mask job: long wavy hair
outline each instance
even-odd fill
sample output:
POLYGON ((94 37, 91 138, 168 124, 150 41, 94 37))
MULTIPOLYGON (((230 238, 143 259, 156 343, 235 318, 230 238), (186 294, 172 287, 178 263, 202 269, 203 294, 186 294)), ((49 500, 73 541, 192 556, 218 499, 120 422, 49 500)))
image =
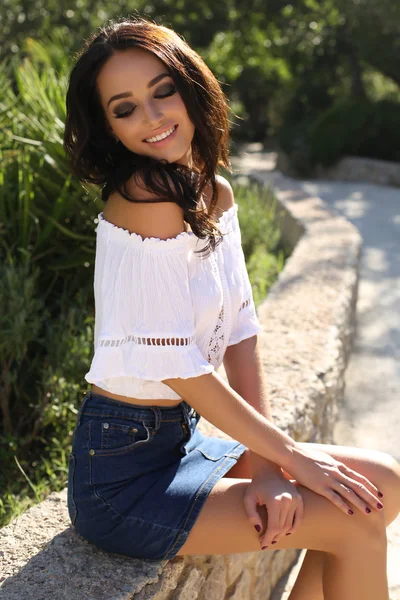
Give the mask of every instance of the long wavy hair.
POLYGON ((232 172, 229 157, 229 116, 230 107, 217 79, 200 56, 174 30, 140 17, 120 18, 116 20, 110 20, 86 40, 84 47, 75 55, 76 61, 70 74, 66 98, 66 119, 63 142, 72 171, 81 181, 102 185, 101 197, 106 202, 110 194, 116 189, 129 202, 149 202, 135 198, 129 194, 126 185, 130 178, 143 183, 145 188, 157 195, 157 199, 150 202, 176 202, 183 210, 184 220, 189 223, 194 234, 202 240, 208 236, 209 242, 201 252, 213 251, 223 238, 216 219, 212 217, 218 198, 217 193, 216 172, 219 165, 232 172), (116 142, 108 130, 96 83, 99 72, 110 57, 129 48, 141 48, 151 52, 165 64, 184 103, 195 130, 192 142, 193 168, 163 159, 159 160, 132 152, 121 143, 116 142), (204 190, 211 187, 212 193, 208 211, 200 208, 204 190))

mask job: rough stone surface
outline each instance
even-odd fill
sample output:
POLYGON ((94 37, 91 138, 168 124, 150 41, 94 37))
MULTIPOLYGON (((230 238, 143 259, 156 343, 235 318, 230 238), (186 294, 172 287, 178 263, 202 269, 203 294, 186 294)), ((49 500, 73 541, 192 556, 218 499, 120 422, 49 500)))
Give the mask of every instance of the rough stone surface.
MULTIPOLYGON (((352 156, 344 156, 337 163, 329 167, 317 166, 309 176, 314 179, 323 179, 335 181, 364 182, 373 183, 383 185, 400 187, 400 162, 387 161, 376 159, 352 156)), ((283 151, 279 151, 276 155, 276 166, 279 171, 291 177, 296 178, 296 173, 291 166, 287 156, 283 151)))
POLYGON ((175 593, 174 596, 177 600, 191 600, 196 597, 201 589, 204 582, 205 578, 201 570, 194 566, 188 566, 185 570, 182 575, 182 580, 180 581, 175 593))
POLYGON ((251 598, 251 578, 250 574, 248 570, 243 570, 238 579, 233 585, 232 593, 229 593, 228 598, 230 600, 242 600, 245 598, 251 598))
POLYGON ((176 589, 177 585, 178 585, 180 576, 185 566, 184 560, 180 557, 177 557, 166 564, 158 581, 154 584, 148 584, 137 594, 135 594, 135 600, 167 600, 170 596, 171 591, 176 589))
MULTIPOLYGON (((298 441, 332 441, 332 432, 344 386, 344 373, 350 352, 353 332, 361 238, 356 229, 343 218, 328 210, 322 201, 278 175, 271 183, 264 162, 257 167, 254 155, 252 165, 260 184, 272 183, 282 209, 281 222, 286 243, 294 250, 279 278, 257 311, 264 330, 259 335, 261 356, 267 375, 267 390, 272 406, 274 422, 298 441)), ((257 552, 217 556, 200 556, 178 557, 171 561, 142 561, 104 552, 87 543, 73 531, 68 516, 65 490, 53 494, 0 531, 2 559, 0 575, 0 600, 20 600, 26 596, 33 600, 61 599, 84 600, 175 600, 212 599, 212 593, 221 600, 267 600, 271 590, 297 557, 298 551, 257 552)), ((198 427, 206 434, 229 437, 202 418, 198 427)), ((244 171, 246 158, 240 160, 240 169, 244 171)), ((227 378, 222 365, 220 375, 227 378)))
POLYGON ((356 182, 360 181, 391 186, 400 186, 400 163, 375 159, 349 156, 346 156, 339 160, 337 164, 327 168, 320 167, 316 169, 315 175, 319 179, 327 179, 343 181, 351 181, 356 182))
POLYGON ((225 594, 227 586, 227 570, 225 561, 223 556, 213 556, 212 561, 213 565, 202 588, 199 600, 219 600, 225 597, 225 594))

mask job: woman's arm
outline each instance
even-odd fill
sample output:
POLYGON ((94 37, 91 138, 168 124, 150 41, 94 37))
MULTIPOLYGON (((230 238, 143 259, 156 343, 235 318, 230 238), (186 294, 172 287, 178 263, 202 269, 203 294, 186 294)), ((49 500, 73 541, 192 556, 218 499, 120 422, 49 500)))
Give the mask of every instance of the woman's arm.
MULTIPOLYGON (((270 405, 267 395, 266 385, 262 363, 259 350, 257 334, 245 339, 234 345, 228 346, 225 352, 223 362, 228 381, 231 388, 235 391, 262 415, 272 423, 272 417, 270 405)), ((251 451, 250 456, 252 467, 253 477, 263 473, 267 470, 269 472, 274 470, 283 475, 281 469, 274 463, 261 456, 253 451, 251 451)))
POLYGON ((300 484, 325 497, 347 514, 350 502, 364 513, 366 505, 372 510, 378 510, 377 505, 379 501, 377 487, 365 477, 323 452, 313 450, 298 444, 289 436, 275 426, 226 384, 224 380, 215 371, 208 374, 186 379, 175 378, 162 380, 209 421, 232 437, 245 445, 257 454, 278 465, 293 475, 300 484))
POLYGON ((212 373, 187 379, 175 378, 163 380, 164 383, 170 387, 201 415, 205 417, 208 421, 264 458, 284 467, 290 463, 290 457, 295 444, 294 440, 279 429, 247 402, 224 381, 216 371, 212 373))

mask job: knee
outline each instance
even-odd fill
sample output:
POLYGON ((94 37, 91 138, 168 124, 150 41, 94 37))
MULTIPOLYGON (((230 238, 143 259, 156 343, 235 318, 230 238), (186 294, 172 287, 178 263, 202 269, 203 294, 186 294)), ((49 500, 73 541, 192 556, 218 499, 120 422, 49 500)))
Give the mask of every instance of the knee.
POLYGON ((338 536, 340 529, 336 532, 333 541, 333 545, 328 551, 338 556, 342 556, 359 552, 367 549, 371 556, 378 555, 386 551, 387 547, 386 527, 385 516, 382 512, 373 511, 370 515, 359 515, 355 512, 355 516, 348 520, 346 525, 342 531, 342 536, 338 536))
POLYGON ((377 456, 378 465, 377 480, 373 482, 383 494, 383 498, 382 501, 385 507, 385 513, 390 522, 396 518, 400 511, 400 465, 394 457, 387 453, 383 452, 379 452, 377 456))

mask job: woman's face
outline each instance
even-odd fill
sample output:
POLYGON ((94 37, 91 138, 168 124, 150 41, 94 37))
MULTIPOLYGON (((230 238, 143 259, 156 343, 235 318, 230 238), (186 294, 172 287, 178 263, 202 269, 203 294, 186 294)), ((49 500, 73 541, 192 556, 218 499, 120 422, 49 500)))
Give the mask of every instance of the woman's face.
POLYGON ((102 105, 107 121, 109 133, 120 140, 127 149, 135 153, 186 165, 190 167, 192 161, 191 144, 194 134, 195 128, 189 117, 183 101, 175 87, 174 82, 163 62, 150 52, 137 48, 132 48, 126 51, 114 54, 102 68, 97 78, 97 85, 102 105), (171 135, 161 141, 154 143, 154 138, 168 131, 175 126, 171 135), (112 98, 123 93, 124 98, 112 98), (162 73, 168 75, 161 78, 162 73), (157 83, 152 81, 158 77, 157 83))

